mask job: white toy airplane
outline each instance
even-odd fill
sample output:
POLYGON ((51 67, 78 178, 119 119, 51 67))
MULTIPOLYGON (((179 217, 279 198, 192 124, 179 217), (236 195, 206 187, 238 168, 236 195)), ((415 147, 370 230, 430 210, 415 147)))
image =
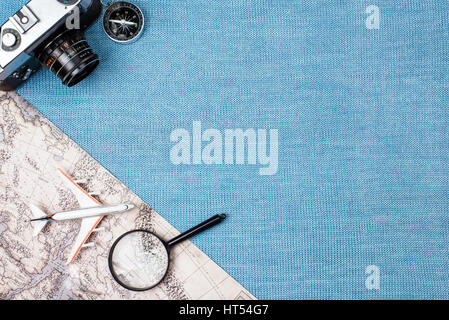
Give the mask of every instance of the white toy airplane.
POLYGON ((134 208, 134 204, 123 204, 111 206, 104 206, 94 198, 92 193, 90 194, 81 188, 79 184, 86 183, 85 180, 74 181, 60 169, 58 170, 68 188, 73 192, 79 203, 81 209, 57 213, 50 215, 46 215, 42 210, 31 204, 30 208, 35 218, 31 220, 34 224, 34 232, 33 236, 37 236, 44 227, 49 221, 57 221, 73 219, 82 219, 81 227, 67 262, 67 264, 72 263, 82 247, 89 247, 93 246, 93 243, 85 243, 92 232, 101 230, 95 229, 104 216, 112 214, 122 213, 134 208))

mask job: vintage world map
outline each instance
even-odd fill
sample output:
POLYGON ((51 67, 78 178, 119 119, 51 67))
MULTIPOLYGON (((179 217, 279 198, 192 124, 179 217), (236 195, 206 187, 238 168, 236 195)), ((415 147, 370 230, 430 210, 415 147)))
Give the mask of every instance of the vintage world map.
POLYGON ((255 299, 252 295, 194 245, 188 241, 174 248, 170 255, 172 260, 168 275, 160 285, 153 289, 143 292, 128 291, 117 284, 110 275, 107 259, 110 246, 115 239, 125 232, 136 228, 151 230, 167 240, 179 233, 166 221, 71 140, 16 93, 0 92, 0 299, 255 299), (92 234, 90 240, 96 246, 83 249, 71 266, 65 263, 73 241, 78 232, 80 222, 76 220, 49 224, 37 238, 32 238, 31 212, 28 205, 33 203, 48 213, 58 212, 77 208, 78 204, 75 198, 64 186, 57 173, 57 168, 61 168, 76 179, 88 179, 88 191, 100 192, 99 200, 106 204, 134 203, 137 208, 123 215, 105 217, 99 226, 105 231, 92 234))

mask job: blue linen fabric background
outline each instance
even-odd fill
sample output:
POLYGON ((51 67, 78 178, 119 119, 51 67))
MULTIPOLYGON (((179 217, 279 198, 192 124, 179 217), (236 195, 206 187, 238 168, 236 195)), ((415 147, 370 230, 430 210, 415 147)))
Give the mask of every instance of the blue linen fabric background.
MULTIPOLYGON (((144 35, 132 45, 119 45, 106 38, 99 21, 87 33, 89 42, 101 59, 101 64, 94 74, 74 88, 65 88, 50 71, 42 69, 18 91, 47 117, 181 231, 216 213, 227 212, 229 216, 225 223, 194 238, 193 242, 260 299, 449 299, 448 226, 449 193, 448 70, 448 2, 439 0, 350 0, 346 1, 226 0, 134 0, 147 15, 144 35), (174 165, 170 160, 170 133, 179 127, 192 131, 192 121, 201 121, 203 129, 279 129, 279 171, 273 176, 260 176, 255 165, 174 165), (380 290, 367 290, 365 268, 374 264, 380 269, 380 290), (368 29, 365 25, 368 5, 377 5, 380 10, 380 29, 368 29)), ((1 19, 5 20, 27 1, 3 1, 0 5, 1 19)))

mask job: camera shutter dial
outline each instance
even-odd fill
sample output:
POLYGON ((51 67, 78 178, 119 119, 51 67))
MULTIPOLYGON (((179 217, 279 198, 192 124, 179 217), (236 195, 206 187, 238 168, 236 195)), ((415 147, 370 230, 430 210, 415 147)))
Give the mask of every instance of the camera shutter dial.
POLYGON ((5 33, 3 36, 3 44, 8 47, 12 47, 16 44, 17 40, 16 36, 12 33, 5 33))
POLYGON ((68 5, 72 5, 76 3, 77 2, 79 1, 77 0, 58 0, 58 2, 62 3, 60 4, 68 5))
POLYGON ((10 29, 5 29, 2 35, 2 46, 3 50, 8 51, 12 51, 16 49, 20 44, 20 39, 21 41, 20 35, 16 30, 10 29))

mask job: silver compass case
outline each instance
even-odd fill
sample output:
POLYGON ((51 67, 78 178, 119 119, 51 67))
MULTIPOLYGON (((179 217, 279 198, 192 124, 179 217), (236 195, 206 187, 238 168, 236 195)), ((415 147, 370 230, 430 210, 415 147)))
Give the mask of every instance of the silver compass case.
POLYGON ((103 30, 110 39, 118 43, 126 44, 135 42, 143 33, 145 21, 144 15, 141 9, 133 3, 126 1, 118 1, 114 2, 109 2, 103 16, 103 30))

